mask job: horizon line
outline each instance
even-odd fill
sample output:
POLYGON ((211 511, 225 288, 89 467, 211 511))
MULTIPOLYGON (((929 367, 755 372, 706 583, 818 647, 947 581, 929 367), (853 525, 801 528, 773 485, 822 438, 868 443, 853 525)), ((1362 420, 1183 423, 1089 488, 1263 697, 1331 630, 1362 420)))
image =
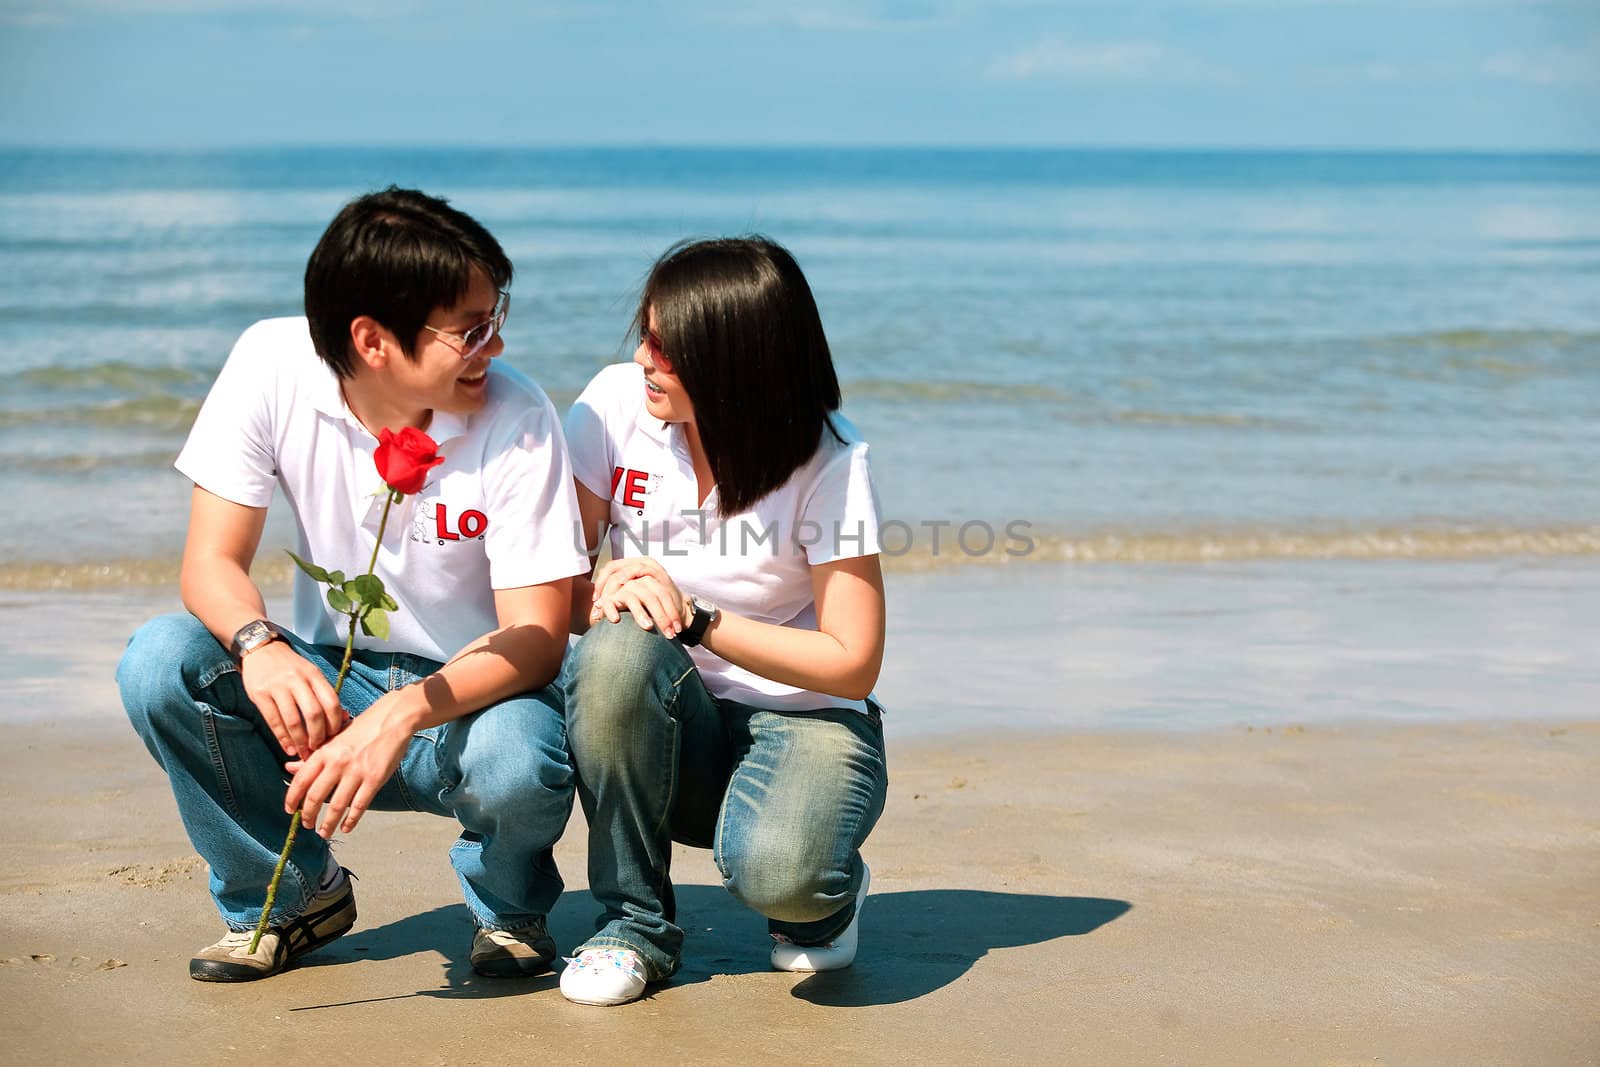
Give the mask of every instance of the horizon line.
POLYGON ((162 154, 198 154, 210 152, 264 152, 304 150, 481 152, 674 151, 697 152, 733 151, 770 152, 794 151, 971 153, 1038 152, 1208 154, 1227 155, 1411 155, 1550 156, 1573 157, 1600 156, 1600 146, 1414 146, 1346 144, 1330 145, 1270 145, 1262 144, 1003 142, 942 143, 617 141, 575 142, 463 142, 455 143, 388 141, 219 142, 214 144, 18 141, 0 141, 0 152, 41 151, 93 151, 162 154))

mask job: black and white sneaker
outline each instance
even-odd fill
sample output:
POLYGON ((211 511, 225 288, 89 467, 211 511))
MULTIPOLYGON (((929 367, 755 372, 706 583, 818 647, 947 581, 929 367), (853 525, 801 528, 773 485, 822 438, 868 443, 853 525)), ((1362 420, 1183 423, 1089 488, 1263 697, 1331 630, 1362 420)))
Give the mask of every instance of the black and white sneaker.
POLYGON ((257 980, 279 973, 300 957, 332 942, 352 928, 357 918, 351 872, 340 867, 340 876, 333 885, 314 896, 305 913, 269 927, 253 954, 247 951, 255 931, 233 931, 218 942, 199 951, 190 961, 190 975, 194 980, 214 982, 240 982, 257 980))
POLYGON ((507 978, 534 976, 549 971, 557 954, 556 945, 542 920, 530 926, 513 931, 476 928, 470 952, 470 962, 473 972, 486 977, 507 978))

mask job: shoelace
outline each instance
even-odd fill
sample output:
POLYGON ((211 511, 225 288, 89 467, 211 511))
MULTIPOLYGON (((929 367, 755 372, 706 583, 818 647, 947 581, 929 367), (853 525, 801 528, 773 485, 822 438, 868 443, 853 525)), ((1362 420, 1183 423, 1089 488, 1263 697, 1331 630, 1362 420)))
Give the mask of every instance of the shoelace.
POLYGON ((522 940, 510 931, 500 930, 490 930, 486 932, 489 940, 499 947, 511 947, 523 944, 522 940))
MULTIPOLYGON (((253 936, 253 931, 231 931, 218 943, 231 951, 248 949, 251 940, 253 936)), ((278 937, 278 931, 270 929, 262 936, 262 947, 269 947, 272 943, 269 939, 278 937)))

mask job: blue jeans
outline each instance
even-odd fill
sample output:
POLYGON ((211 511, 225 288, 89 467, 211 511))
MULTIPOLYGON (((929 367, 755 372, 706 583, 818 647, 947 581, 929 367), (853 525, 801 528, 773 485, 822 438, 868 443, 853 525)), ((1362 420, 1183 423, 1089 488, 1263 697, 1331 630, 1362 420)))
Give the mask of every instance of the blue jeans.
MULTIPOLYGON (((291 818, 282 810, 287 790, 284 753, 243 689, 237 665, 211 634, 190 614, 158 616, 134 634, 116 672, 126 712, 146 746, 167 773, 191 843, 210 867, 210 889, 225 922, 235 931, 254 928, 291 818)), ((372 809, 421 811, 456 818, 464 831, 449 852, 475 923, 489 929, 521 929, 544 919, 563 888, 551 851, 570 815, 573 785, 559 692, 553 685, 415 734, 398 769, 373 800, 372 809)), ((383 694, 431 674, 440 663, 406 654, 357 651, 340 695, 343 706, 357 716, 383 694)), ((314 832, 299 833, 274 905, 273 920, 292 918, 305 910, 316 892, 330 845, 314 832)), ((343 647, 312 646, 289 634, 286 639, 333 682, 343 657, 343 647)))
POLYGON ((887 775, 880 718, 849 709, 780 713, 711 696, 685 649, 623 616, 621 623, 597 622, 570 653, 563 671, 569 738, 578 775, 578 794, 589 823, 588 867, 591 891, 603 907, 598 932, 582 947, 632 949, 640 955, 652 981, 668 977, 678 968, 685 934, 677 925, 669 870, 672 840, 712 849, 725 886, 737 899, 769 918, 769 929, 801 944, 823 944, 842 932, 852 919, 863 871, 859 850, 885 806, 887 775))

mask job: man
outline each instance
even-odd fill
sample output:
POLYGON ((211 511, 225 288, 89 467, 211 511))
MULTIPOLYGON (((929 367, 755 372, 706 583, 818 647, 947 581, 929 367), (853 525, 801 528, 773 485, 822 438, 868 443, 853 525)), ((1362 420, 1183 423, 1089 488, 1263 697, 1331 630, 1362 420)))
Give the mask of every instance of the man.
POLYGON ((306 317, 260 321, 241 336, 203 406, 176 466, 195 483, 180 583, 187 614, 159 617, 134 634, 117 672, 125 706, 136 730, 168 775, 191 842, 211 868, 210 889, 230 933, 192 958, 190 976, 207 982, 265 978, 351 929, 356 916, 351 879, 329 853, 332 834, 352 831, 368 809, 425 811, 456 818, 464 830, 450 853, 476 927, 469 955, 475 972, 498 977, 541 973, 556 955, 544 919, 563 887, 550 851, 571 813, 572 775, 555 678, 565 649, 571 576, 589 568, 572 535, 578 521, 571 471, 554 407, 536 384, 497 363, 512 267, 496 240, 472 218, 421 192, 393 189, 355 199, 336 216, 309 259, 305 280, 306 317), (300 555, 326 568, 359 575, 370 558, 398 606, 386 641, 358 634, 351 670, 340 694, 334 691, 349 619, 325 605, 320 585, 297 573, 292 630, 273 625, 249 573, 276 487, 296 515, 300 555), (378 544, 384 498, 373 457, 379 433, 410 426, 431 435, 444 458, 419 492, 395 505, 378 544), (254 955, 247 951, 293 810, 303 822, 262 941, 254 955))

